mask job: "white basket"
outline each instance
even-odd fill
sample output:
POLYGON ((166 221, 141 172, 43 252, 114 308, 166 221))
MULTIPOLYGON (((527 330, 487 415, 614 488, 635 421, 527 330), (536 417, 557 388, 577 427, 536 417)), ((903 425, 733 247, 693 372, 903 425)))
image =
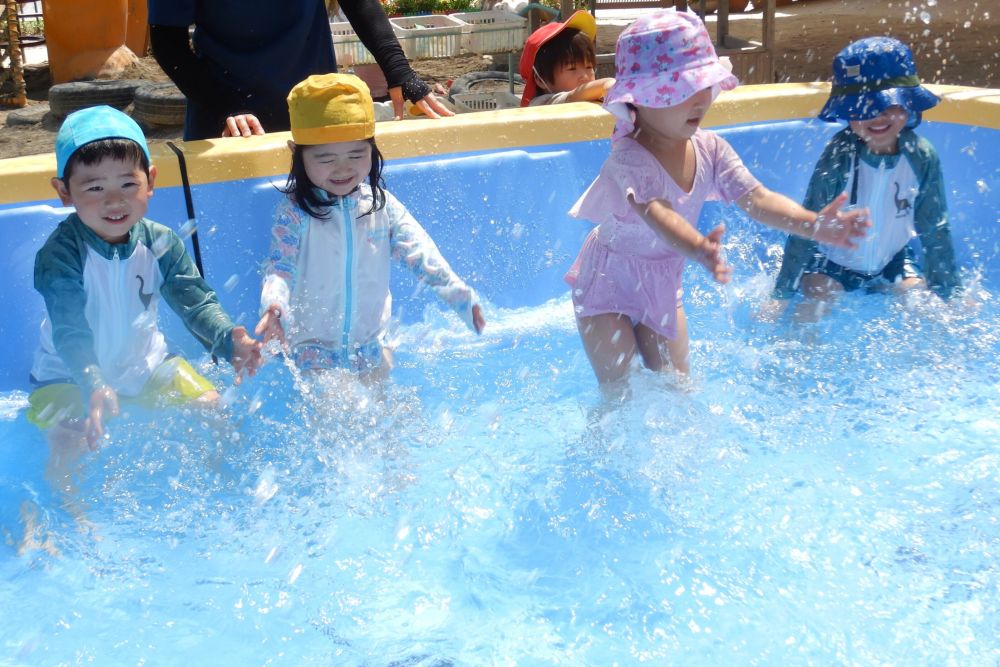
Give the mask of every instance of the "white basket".
POLYGON ((406 57, 411 60, 418 59, 452 57, 460 54, 462 31, 465 22, 456 20, 447 15, 425 15, 410 17, 391 17, 390 21, 406 57))
POLYGON ((454 94, 452 98, 459 112, 469 112, 490 111, 508 108, 517 108, 520 104, 520 98, 507 91, 497 91, 492 93, 474 93, 476 92, 454 94))
POLYGON ((454 18, 467 24, 463 29, 463 41, 462 48, 469 52, 478 54, 517 51, 522 48, 527 37, 527 19, 514 13, 503 10, 487 10, 485 11, 452 14, 454 18))
POLYGON ((376 60, 363 44, 350 23, 346 22, 331 22, 330 25, 338 68, 348 68, 357 64, 375 64, 376 60))

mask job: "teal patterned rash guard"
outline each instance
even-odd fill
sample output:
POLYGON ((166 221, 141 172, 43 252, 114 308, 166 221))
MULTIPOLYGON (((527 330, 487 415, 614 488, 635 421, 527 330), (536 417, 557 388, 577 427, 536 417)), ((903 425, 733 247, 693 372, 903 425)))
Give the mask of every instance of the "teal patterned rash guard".
POLYGON ((894 155, 872 154, 861 139, 847 127, 834 136, 826 146, 814 169, 803 204, 808 210, 819 211, 845 190, 852 194, 850 202, 870 209, 872 226, 854 250, 830 247, 796 236, 788 236, 773 296, 782 299, 790 298, 798 289, 801 277, 818 251, 834 262, 859 273, 877 275, 914 235, 919 237, 924 255, 923 272, 929 288, 945 300, 961 287, 948 220, 945 189, 938 155, 930 142, 909 130, 904 130, 898 139, 899 151, 894 155))
POLYGON ((142 218, 131 230, 126 243, 108 244, 82 222, 75 213, 61 222, 35 257, 34 286, 41 293, 47 309, 40 344, 35 353, 31 374, 32 383, 72 382, 80 386, 85 404, 93 390, 106 385, 126 396, 138 395, 153 372, 168 356, 165 340, 158 327, 157 313, 160 296, 180 317, 188 329, 213 355, 231 360, 233 323, 219 303, 215 293, 202 278, 178 235, 167 227, 142 218))

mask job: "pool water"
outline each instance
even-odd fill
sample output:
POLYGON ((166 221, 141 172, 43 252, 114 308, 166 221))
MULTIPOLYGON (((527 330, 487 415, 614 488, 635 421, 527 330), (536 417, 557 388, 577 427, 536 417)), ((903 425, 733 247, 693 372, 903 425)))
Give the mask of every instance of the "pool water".
POLYGON ((9 664, 516 665, 919 664, 997 664, 1000 649, 1000 308, 973 274, 968 305, 942 303, 933 298, 848 295, 830 317, 814 327, 761 323, 752 318, 775 267, 739 268, 734 286, 721 290, 689 266, 685 291, 692 341, 692 375, 686 380, 640 370, 630 381, 631 400, 603 402, 579 342, 568 293, 534 308, 487 308, 487 332, 477 339, 451 315, 430 307, 419 322, 400 326, 393 382, 381 393, 336 376, 306 388, 279 359, 239 389, 226 391, 227 414, 131 412, 110 424, 111 440, 85 463, 76 497, 87 524, 82 529, 43 478, 45 443, 23 417, 23 391, 3 394, 0 439, 5 495, 0 522, 15 538, 21 502, 31 501, 59 552, 0 558, 0 594, 6 601, 0 648, 9 664))

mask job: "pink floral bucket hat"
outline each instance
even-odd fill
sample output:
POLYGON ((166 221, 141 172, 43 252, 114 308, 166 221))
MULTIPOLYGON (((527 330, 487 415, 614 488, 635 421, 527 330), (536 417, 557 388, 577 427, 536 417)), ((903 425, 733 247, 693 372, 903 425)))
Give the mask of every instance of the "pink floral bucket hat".
POLYGON ((628 136, 634 129, 634 114, 625 104, 656 108, 663 108, 678 105, 705 88, 713 88, 713 98, 722 90, 730 90, 738 86, 738 80, 719 59, 703 23, 697 15, 689 11, 681 12, 671 8, 642 15, 626 28, 618 37, 615 56, 616 73, 615 83, 605 97, 604 105, 617 119, 614 137, 628 136))

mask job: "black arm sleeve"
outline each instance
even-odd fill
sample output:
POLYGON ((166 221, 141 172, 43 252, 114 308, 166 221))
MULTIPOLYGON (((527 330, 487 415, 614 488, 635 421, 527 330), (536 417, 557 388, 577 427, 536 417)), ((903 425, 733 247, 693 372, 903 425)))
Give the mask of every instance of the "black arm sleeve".
POLYGON ((232 88, 232 83, 221 81, 215 77, 192 50, 188 35, 188 27, 150 25, 150 42, 155 60, 186 97, 206 109, 219 109, 223 111, 223 116, 238 113, 249 108, 245 95, 232 88))
POLYGON ((412 69, 404 54, 381 4, 376 0, 341 0, 340 6, 355 31, 364 45, 374 56, 385 76, 389 87, 402 87, 404 97, 411 102, 416 102, 431 92, 430 88, 412 69))

